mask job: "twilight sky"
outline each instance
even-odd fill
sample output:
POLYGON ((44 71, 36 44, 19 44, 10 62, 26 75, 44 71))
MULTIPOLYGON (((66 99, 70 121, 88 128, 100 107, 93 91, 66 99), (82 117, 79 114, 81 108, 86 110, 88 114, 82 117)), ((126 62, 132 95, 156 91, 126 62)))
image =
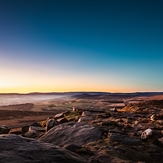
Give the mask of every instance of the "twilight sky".
POLYGON ((95 91, 118 92, 153 91, 163 91, 163 0, 13 0, 0 0, 0 92, 46 92, 69 91, 95 91))

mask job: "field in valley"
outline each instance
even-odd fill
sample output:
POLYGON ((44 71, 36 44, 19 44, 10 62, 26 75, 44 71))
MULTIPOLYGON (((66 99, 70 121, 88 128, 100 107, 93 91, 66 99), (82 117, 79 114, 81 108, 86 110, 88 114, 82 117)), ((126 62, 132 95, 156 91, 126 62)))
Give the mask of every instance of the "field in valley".
POLYGON ((54 94, 46 95, 48 94, 24 95, 0 95, 0 125, 6 125, 12 127, 27 125, 38 121, 44 120, 51 116, 55 115, 57 113, 69 110, 72 110, 73 107, 78 108, 89 108, 87 109, 94 108, 108 110, 112 108, 117 108, 121 109, 122 108, 126 105, 130 103, 136 103, 149 100, 161 100, 163 99, 163 95, 161 94, 135 94, 120 94, 100 93, 71 93, 67 94, 62 94, 58 95, 54 94))

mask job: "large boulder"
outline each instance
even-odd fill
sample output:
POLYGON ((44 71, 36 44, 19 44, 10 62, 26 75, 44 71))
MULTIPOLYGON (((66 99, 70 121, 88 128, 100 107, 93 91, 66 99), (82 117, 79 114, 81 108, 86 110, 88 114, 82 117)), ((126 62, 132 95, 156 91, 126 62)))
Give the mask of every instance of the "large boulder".
POLYGON ((0 125, 0 134, 8 134, 10 130, 10 128, 8 126, 0 125))
POLYGON ((140 108, 139 109, 138 105, 134 104, 129 104, 120 110, 123 112, 137 112, 140 108))
POLYGON ((22 137, 17 135, 9 134, 7 135, 0 135, 0 162, 3 163, 19 163, 17 162, 26 163, 46 163, 44 162, 53 163, 86 163, 86 162, 83 158, 76 154, 65 149, 58 147, 55 146, 51 144, 47 143, 40 142, 33 139, 25 138, 22 137))
POLYGON ((52 118, 48 118, 46 124, 46 131, 50 130, 51 128, 57 125, 58 125, 58 121, 52 118))
POLYGON ((67 122, 69 123, 64 123, 54 127, 50 130, 44 135, 39 139, 39 140, 50 143, 55 144, 53 145, 63 146, 66 144, 72 144, 76 145, 81 146, 90 142, 94 142, 100 139, 101 139, 102 135, 102 131, 98 128, 100 127, 95 127, 92 125, 86 125, 86 124, 81 122, 77 123, 73 122, 67 122))
POLYGON ((45 131, 45 128, 43 127, 41 127, 29 126, 28 132, 27 132, 24 134, 22 134, 26 137, 31 138, 35 138, 40 137, 40 134, 42 136, 45 131))
POLYGON ((143 133, 142 131, 141 138, 142 139, 146 139, 152 136, 153 134, 153 133, 152 129, 148 128, 150 129, 146 129, 143 133))

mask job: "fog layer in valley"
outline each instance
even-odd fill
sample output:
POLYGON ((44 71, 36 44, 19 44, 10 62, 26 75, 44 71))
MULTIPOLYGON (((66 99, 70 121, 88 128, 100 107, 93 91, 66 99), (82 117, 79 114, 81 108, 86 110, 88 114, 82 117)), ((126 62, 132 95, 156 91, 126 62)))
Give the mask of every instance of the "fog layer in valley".
POLYGON ((59 98, 63 98, 67 96, 63 95, 0 95, 0 106, 13 105, 17 104, 32 103, 44 102, 50 100, 58 99, 59 98))

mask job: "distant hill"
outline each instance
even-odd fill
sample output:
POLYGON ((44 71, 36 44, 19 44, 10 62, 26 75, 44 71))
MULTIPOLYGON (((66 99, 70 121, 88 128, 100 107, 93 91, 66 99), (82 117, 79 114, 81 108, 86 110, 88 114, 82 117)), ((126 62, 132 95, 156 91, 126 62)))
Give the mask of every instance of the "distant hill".
POLYGON ((148 96, 163 95, 163 92, 141 92, 125 93, 120 93, 122 92, 117 93, 103 92, 45 92, 47 93, 41 92, 32 92, 30 93, 0 93, 0 95, 67 95, 82 96, 80 95, 85 96, 96 96, 105 95, 109 95, 114 96, 112 95, 121 96, 148 96))

